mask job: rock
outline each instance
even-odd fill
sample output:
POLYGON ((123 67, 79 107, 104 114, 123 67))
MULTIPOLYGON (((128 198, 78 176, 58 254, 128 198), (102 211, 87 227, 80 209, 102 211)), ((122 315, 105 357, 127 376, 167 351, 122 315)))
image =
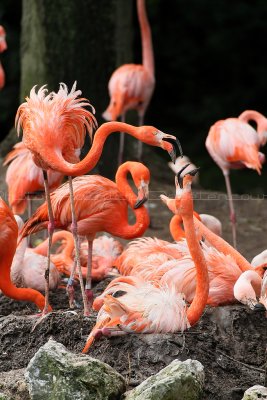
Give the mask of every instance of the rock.
POLYGON ((114 400, 119 399, 121 394, 125 391, 125 382, 123 377, 108 365, 98 360, 85 355, 77 355, 69 352, 62 344, 50 339, 45 345, 40 348, 32 359, 27 367, 25 375, 30 394, 32 400, 94 400, 114 400))
POLYGON ((0 372, 0 400, 30 400, 30 397, 26 382, 24 375, 26 369, 20 369, 16 370, 12 370, 7 372, 0 372))
POLYGON ((151 376, 134 389, 128 392, 124 395, 123 399, 128 400, 176 400, 180 399, 187 400, 195 400, 200 398, 204 381, 204 368, 202 364, 196 360, 189 359, 183 362, 178 360, 175 360, 165 368, 155 375, 151 376))
POLYGON ((242 399, 243 400, 263 400, 267 399, 267 387, 262 386, 258 385, 256 385, 246 390, 242 399))

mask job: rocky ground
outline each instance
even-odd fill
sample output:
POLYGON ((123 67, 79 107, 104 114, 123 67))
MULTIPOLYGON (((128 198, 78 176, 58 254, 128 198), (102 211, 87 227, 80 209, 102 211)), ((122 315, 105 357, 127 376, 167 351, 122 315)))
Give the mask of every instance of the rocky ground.
MULTIPOLYGON (((256 313, 240 305, 213 308, 207 307, 203 316, 198 324, 183 334, 149 335, 133 335, 117 338, 105 338, 96 343, 91 351, 91 355, 111 365, 127 379, 128 388, 134 387, 150 375, 157 372, 176 358, 183 360, 190 358, 199 360, 205 366, 205 391, 203 399, 210 400, 240 399, 247 388, 256 384, 266 384, 266 353, 267 325, 266 315, 261 312, 256 313)), ((0 372, 25 367, 38 348, 51 337, 62 343, 71 351, 80 352, 95 321, 95 314, 87 318, 83 317, 80 310, 69 311, 65 289, 60 289, 51 295, 51 303, 55 310, 32 331, 34 320, 30 315, 37 311, 32 305, 13 301, 2 296, 0 298, 0 372)), ((266 233, 267 225, 267 201, 263 198, 244 196, 235 200, 238 223, 238 248, 249 260, 267 247, 266 233)), ((147 235, 171 240, 168 228, 171 212, 159 201, 159 194, 163 193, 172 197, 174 193, 172 177, 165 181, 160 173, 151 185, 149 207, 152 223, 147 235)), ((213 214, 221 220, 223 225, 223 235, 227 240, 231 241, 231 229, 228 219, 228 206, 224 194, 208 192, 198 189, 195 193, 195 211, 213 214)), ((95 293, 100 293, 109 281, 107 280, 94 286, 95 293)))

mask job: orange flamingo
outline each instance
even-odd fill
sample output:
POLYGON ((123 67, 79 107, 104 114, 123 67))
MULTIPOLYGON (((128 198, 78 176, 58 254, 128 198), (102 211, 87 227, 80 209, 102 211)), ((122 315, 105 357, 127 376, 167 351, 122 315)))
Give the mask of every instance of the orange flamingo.
MULTIPOLYGON (((4 52, 7 48, 6 37, 6 33, 4 28, 1 24, 0 26, 0 53, 4 52)), ((0 90, 4 87, 5 83, 5 73, 1 63, 0 61, 0 90)))
MULTIPOLYGON (((126 64, 121 66, 113 72, 108 84, 110 100, 109 106, 103 114, 103 118, 109 121, 116 120, 121 116, 122 121, 125 121, 126 110, 133 109, 137 110, 139 121, 139 126, 143 125, 145 113, 149 104, 154 90, 155 83, 154 59, 151 32, 148 19, 146 13, 145 4, 145 0, 137 0, 137 9, 140 28, 141 32, 142 48, 142 64, 126 64)), ((120 139, 119 156, 118 160, 119 166, 122 162, 124 145, 124 133, 121 133, 120 139)), ((142 143, 138 142, 137 160, 141 160, 142 152, 142 143)))
MULTIPOLYGON (((44 190, 43 171, 34 163, 32 154, 25 146, 22 141, 14 145, 12 151, 6 155, 3 166, 9 164, 6 174, 6 181, 8 188, 8 200, 14 214, 24 214, 27 204, 27 198, 32 198, 33 193, 44 190)), ((61 184, 63 177, 61 173, 52 170, 48 170, 49 189, 53 190, 61 184)), ((31 207, 29 207, 29 217, 31 214, 31 207)))
MULTIPOLYGON (((35 289, 39 291, 45 291, 45 277, 44 273, 46 268, 47 260, 45 256, 41 255, 34 251, 34 249, 27 247, 27 239, 23 239, 18 245, 12 262, 11 269, 11 279, 14 284, 18 287, 25 287, 35 289)), ((49 284, 50 289, 55 289, 59 286, 60 277, 59 273, 52 261, 51 266, 49 284)), ((18 225, 19 230, 21 230, 24 224, 22 220, 19 216, 15 215, 15 218, 18 225)))
MULTIPOLYGON (((48 272, 49 267, 52 237, 54 229, 54 219, 49 194, 46 170, 50 168, 69 176, 70 203, 72 214, 72 231, 74 236, 76 257, 82 294, 84 303, 85 313, 89 313, 87 296, 91 299, 93 293, 89 287, 84 290, 81 270, 77 232, 77 223, 75 214, 71 176, 81 175, 91 170, 97 163, 101 155, 103 146, 106 139, 111 133, 122 130, 147 144, 163 148, 168 151, 174 162, 176 158, 176 137, 162 132, 151 126, 136 127, 118 122, 112 122, 104 124, 96 131, 92 147, 87 155, 82 161, 78 162, 78 155, 83 144, 86 131, 91 135, 96 122, 92 114, 83 107, 90 106, 88 100, 77 97, 82 93, 76 90, 76 82, 69 93, 65 84, 61 84, 58 92, 46 95, 46 90, 44 86, 35 93, 35 87, 31 90, 29 99, 19 107, 16 117, 16 124, 19 132, 21 126, 23 130, 23 141, 33 154, 33 158, 37 165, 44 170, 44 180, 49 219, 48 230, 49 237, 48 258, 48 272)), ((48 284, 47 282, 46 299, 48 304, 48 284)), ((47 273, 47 280, 50 273, 47 273)))
POLYGON ((105 295, 103 306, 98 315, 97 324, 90 334, 83 350, 83 354, 87 352, 96 337, 98 337, 102 334, 107 335, 113 335, 121 331, 129 333, 172 332, 182 331, 195 324, 201 316, 205 307, 208 296, 209 286, 208 272, 206 262, 199 243, 195 233, 193 218, 193 202, 191 190, 191 186, 193 177, 198 170, 192 170, 183 178, 184 188, 180 190, 180 199, 179 207, 185 229, 186 238, 191 256, 194 260, 197 273, 196 278, 197 282, 195 296, 190 306, 187 308, 183 298, 183 294, 178 295, 173 286, 163 286, 158 288, 149 283, 141 281, 135 281, 132 289, 128 292, 124 291, 125 285, 123 284, 121 290, 119 284, 113 296, 105 295))
MULTIPOLYGON (((16 252, 18 232, 18 227, 15 219, 11 211, 4 201, 0 197, 0 223, 1 227, 0 240, 0 289, 3 293, 5 295, 15 300, 28 301, 35 303, 38 308, 42 310, 45 304, 45 299, 43 295, 34 289, 26 288, 17 288, 12 282, 10 276, 10 272, 12 261, 16 252)), ((52 309, 49 305, 49 311, 52 309)))
MULTIPOLYGON (((104 231, 116 236, 122 237, 128 239, 137 237, 143 234, 148 227, 149 223, 149 218, 147 210, 142 204, 147 200, 148 192, 148 185, 150 178, 149 170, 142 164, 134 162, 127 162, 119 167, 116 176, 116 184, 108 179, 101 176, 93 175, 87 175, 73 179, 74 200, 77 211, 77 228, 78 234, 87 238, 88 244, 88 261, 86 281, 86 287, 91 288, 92 244, 96 233, 100 231, 104 231), (127 181, 127 175, 128 171, 132 175, 135 185, 138 189, 138 196, 137 198, 127 181), (133 209, 136 217, 136 221, 133 225, 129 225, 128 220, 128 204, 133 209)), ((53 213, 55 216, 55 227, 71 230, 71 211, 67 185, 65 184, 51 193, 51 201, 53 213)), ((22 237, 26 236, 31 233, 37 232, 45 228, 48 223, 48 210, 47 203, 43 203, 36 211, 33 215, 26 223, 21 232, 22 237)))
POLYGON ((230 218, 232 226, 233 243, 236 248, 236 219, 229 176, 230 169, 248 168, 255 169, 260 175, 262 166, 265 160, 265 157, 263 153, 259 152, 259 148, 262 143, 262 135, 256 132, 254 128, 247 123, 237 118, 228 118, 228 119, 218 121, 211 127, 206 140, 206 147, 210 155, 220 168, 222 171, 225 179, 230 211, 230 218))

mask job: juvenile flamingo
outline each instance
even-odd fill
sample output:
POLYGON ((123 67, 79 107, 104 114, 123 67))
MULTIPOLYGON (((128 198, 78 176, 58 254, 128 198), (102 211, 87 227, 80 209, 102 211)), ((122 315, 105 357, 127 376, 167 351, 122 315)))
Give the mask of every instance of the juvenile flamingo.
MULTIPOLYGON (((94 238, 97 232, 103 231, 127 239, 135 238, 143 234, 148 227, 149 223, 149 218, 147 210, 142 204, 147 200, 148 192, 148 185, 150 178, 149 170, 142 164, 134 162, 127 162, 119 167, 116 176, 116 183, 106 178, 96 175, 88 175, 76 178, 73 181, 74 198, 75 208, 77 211, 77 229, 78 235, 86 237, 88 242, 88 261, 86 281, 86 287, 91 288, 92 246, 94 238), (138 197, 135 195, 127 181, 127 176, 128 172, 132 175, 135 185, 138 189, 138 197), (133 225, 129 225, 128 220, 128 204, 134 210, 136 221, 133 225)), ((51 193, 51 201, 53 213, 55 217, 55 227, 71 230, 71 211, 67 185, 65 184, 51 193)), ((48 210, 47 203, 43 203, 36 211, 33 215, 26 223, 21 232, 21 237, 41 230, 48 226, 48 210)))
MULTIPOLYGON (((22 141, 14 145, 14 149, 6 155, 3 166, 9 164, 6 174, 6 181, 8 188, 8 200, 14 214, 23 214, 27 206, 27 199, 32 199, 31 195, 37 192, 44 190, 44 186, 43 173, 41 169, 37 167, 33 159, 32 153, 26 148, 22 141)), ((61 184, 63 177, 61 173, 52 170, 48 170, 48 175, 49 189, 53 190, 61 184)), ((29 218, 31 215, 31 207, 29 203, 29 210, 28 208, 29 218)))
POLYGON ((260 175, 262 166, 265 160, 265 155, 258 151, 263 142, 263 134, 257 133, 255 129, 247 123, 237 118, 229 118, 227 119, 218 121, 211 127, 206 140, 206 147, 210 155, 220 168, 222 171, 225 179, 230 211, 230 218, 232 226, 233 244, 236 248, 236 219, 229 176, 230 169, 248 168, 255 169, 260 175))
MULTIPOLYGON (((7 48, 6 37, 6 33, 4 28, 1 24, 0 26, 0 53, 4 52, 7 48)), ((1 63, 0 61, 0 90, 4 87, 5 83, 5 73, 1 63)))
MULTIPOLYGON (((83 160, 78 163, 80 150, 84 142, 86 131, 91 135, 96 122, 94 116, 83 107, 90 106, 88 100, 77 97, 82 93, 76 90, 76 82, 69 93, 65 84, 61 84, 58 92, 46 95, 46 90, 44 86, 35 93, 35 87, 31 90, 29 99, 19 107, 16 117, 16 124, 19 132, 21 126, 23 130, 23 141, 33 154, 34 162, 44 170, 44 179, 49 218, 48 231, 49 235, 48 262, 47 272, 49 267, 52 237, 54 229, 54 219, 50 201, 46 170, 50 168, 69 176, 70 201, 72 216, 72 231, 74 235, 76 258, 84 304, 85 314, 89 314, 88 298, 92 299, 92 292, 89 287, 84 291, 81 271, 77 231, 77 223, 74 209, 73 190, 70 177, 87 173, 96 165, 101 155, 104 143, 108 136, 114 132, 123 131, 150 145, 160 147, 168 151, 174 162, 176 158, 176 137, 162 132, 151 126, 136 127, 118 122, 110 122, 102 125, 95 133, 93 144, 89 152, 83 160)), ((46 298, 48 303, 48 284, 47 282, 46 298)), ((47 273, 47 280, 50 273, 47 273)), ((45 307, 44 313, 47 311, 45 307)))
MULTIPOLYGON (((144 116, 153 93, 155 85, 154 59, 151 32, 148 19, 146 13, 145 4, 145 0, 137 0, 137 9, 140 28, 141 32, 142 50, 142 64, 126 64, 121 66, 113 72, 108 84, 110 100, 109 106, 103 114, 103 118, 109 121, 116 120, 121 116, 123 123, 125 120, 126 110, 133 109, 137 110, 139 121, 139 126, 143 125, 144 121, 144 116)), ((122 162, 124 145, 124 133, 121 133, 118 161, 119 166, 122 162)), ((138 142, 137 160, 141 160, 142 152, 142 143, 138 142)))
MULTIPOLYGON (((6 296, 16 300, 25 301, 29 301, 35 303, 38 308, 42 310, 45 305, 45 299, 43 295, 36 290, 28 288, 18 288, 11 282, 10 271, 13 259, 16 252, 18 232, 18 227, 15 219, 11 211, 4 201, 0 197, 0 227, 1 225, 0 234, 0 289, 6 296)), ((48 306, 49 311, 52 309, 48 306)))
POLYGON ((201 316, 205 307, 208 296, 209 286, 209 282, 207 266, 199 243, 195 233, 193 218, 193 202, 191 188, 193 177, 197 170, 193 170, 183 177, 184 189, 180 189, 180 202, 179 206, 185 228, 186 238, 190 253, 195 263, 195 267, 197 272, 196 277, 197 282, 195 296, 190 306, 187 308, 182 294, 178 295, 173 286, 163 286, 158 288, 149 283, 141 281, 136 281, 129 292, 124 292, 125 286, 123 283, 121 291, 119 284, 116 291, 112 296, 108 295, 104 297, 104 302, 103 306, 99 312, 96 325, 90 334, 83 350, 83 354, 87 352, 94 340, 102 334, 107 335, 115 335, 121 331, 129 333, 172 332, 182 331, 195 324, 201 316))

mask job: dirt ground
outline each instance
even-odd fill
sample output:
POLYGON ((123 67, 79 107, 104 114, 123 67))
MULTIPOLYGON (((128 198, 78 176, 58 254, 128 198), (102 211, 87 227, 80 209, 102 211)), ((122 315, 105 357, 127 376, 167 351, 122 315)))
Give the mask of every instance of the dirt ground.
MULTIPOLYGON (((267 320, 264 312, 254 312, 239 304, 230 306, 214 308, 207 307, 204 314, 198 324, 183 334, 147 335, 130 335, 118 338, 104 338, 95 344, 90 355, 110 364, 127 379, 128 388, 136 386, 149 376, 157 372, 176 358, 183 360, 190 358, 199 360, 205 366, 205 390, 203 399, 208 400, 240 399, 247 388, 256 384, 263 385, 266 379, 266 362, 267 320)), ((34 320, 30 315, 36 312, 36 308, 30 304, 16 302, 1 296, 0 301, 0 372, 26 367, 33 354, 51 337, 62 343, 71 351, 80 352, 95 321, 95 314, 87 318, 83 317, 80 310, 69 311, 65 289, 61 289, 51 294, 51 301, 54 311, 31 333, 34 320)), ((267 247, 266 231, 267 225, 267 199, 245 196, 235 200, 238 223, 238 248, 249 260, 267 247)), ((161 192, 173 198, 174 190, 171 177, 166 181, 159 175, 156 182, 152 181, 149 205, 152 223, 147 235, 171 240, 168 227, 171 214, 158 198, 161 192)), ((225 196, 221 193, 208 192, 198 188, 195 192, 195 211, 214 214, 223 222, 223 237, 231 242, 231 229, 228 219, 228 207, 225 196)), ((95 293, 100 293, 110 280, 106 280, 96 285, 94 289, 95 293)), ((77 299, 81 302, 78 288, 77 299)))

